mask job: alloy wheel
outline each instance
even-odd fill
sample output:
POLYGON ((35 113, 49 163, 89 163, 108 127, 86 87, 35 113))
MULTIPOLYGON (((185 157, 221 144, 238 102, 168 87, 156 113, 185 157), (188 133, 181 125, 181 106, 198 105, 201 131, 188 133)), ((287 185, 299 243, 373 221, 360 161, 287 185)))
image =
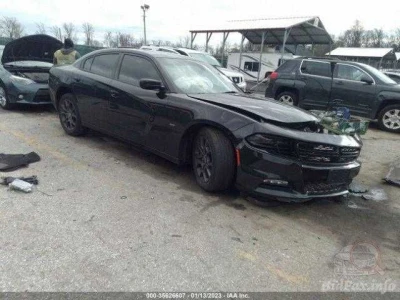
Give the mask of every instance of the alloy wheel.
POLYGON ((383 119, 382 121, 385 127, 389 129, 396 130, 400 129, 400 109, 395 109, 388 111, 384 114, 383 119))
POLYGON ((5 107, 7 104, 6 93, 3 87, 0 87, 0 106, 5 107))
POLYGON ((292 97, 288 95, 282 95, 284 96, 280 97, 279 101, 286 104, 290 105, 294 105, 294 101, 292 97))
POLYGON ((78 117, 77 119, 77 114, 76 109, 74 105, 71 100, 67 99, 63 99, 63 100, 60 104, 60 111, 61 121, 67 129, 72 131, 76 128, 78 117))
POLYGON ((213 173, 213 161, 211 148, 209 142, 205 137, 201 137, 197 142, 195 146, 195 171, 198 177, 205 182, 209 182, 211 177, 213 173))

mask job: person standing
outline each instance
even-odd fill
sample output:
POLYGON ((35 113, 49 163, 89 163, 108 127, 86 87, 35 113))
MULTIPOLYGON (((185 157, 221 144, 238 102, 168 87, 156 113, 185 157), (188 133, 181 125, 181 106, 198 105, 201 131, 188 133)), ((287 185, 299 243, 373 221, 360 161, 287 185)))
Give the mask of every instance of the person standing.
POLYGON ((64 65, 73 64, 76 60, 80 58, 81 56, 78 51, 75 50, 73 41, 69 38, 66 38, 64 42, 64 47, 61 49, 57 50, 54 54, 53 64, 57 66, 64 65))

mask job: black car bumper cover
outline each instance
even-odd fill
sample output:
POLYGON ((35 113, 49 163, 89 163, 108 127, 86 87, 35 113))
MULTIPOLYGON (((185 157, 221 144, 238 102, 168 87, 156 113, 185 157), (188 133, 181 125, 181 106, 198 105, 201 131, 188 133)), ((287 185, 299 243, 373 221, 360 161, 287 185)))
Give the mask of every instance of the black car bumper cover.
POLYGON ((348 193, 348 187, 353 178, 357 176, 362 165, 356 161, 345 164, 319 164, 314 165, 303 163, 295 159, 280 157, 255 148, 244 142, 239 146, 240 156, 240 165, 237 170, 236 186, 240 189, 257 196, 268 196, 277 198, 284 201, 302 201, 314 198, 340 196, 348 193), (269 180, 278 180, 285 181, 289 184, 285 186, 272 185, 265 182, 269 180))

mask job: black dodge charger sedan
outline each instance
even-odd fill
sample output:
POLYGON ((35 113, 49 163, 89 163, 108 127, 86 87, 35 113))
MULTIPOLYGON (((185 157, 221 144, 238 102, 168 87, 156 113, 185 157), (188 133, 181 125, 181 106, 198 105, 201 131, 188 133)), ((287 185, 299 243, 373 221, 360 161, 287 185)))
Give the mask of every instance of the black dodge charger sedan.
POLYGON ((346 194, 353 178, 359 173, 360 165, 357 161, 362 146, 356 137, 324 134, 317 118, 303 110, 270 100, 259 100, 242 93, 231 81, 212 67, 199 61, 162 52, 148 52, 130 49, 107 49, 90 53, 70 66, 53 67, 50 71, 49 87, 52 101, 59 113, 61 124, 67 134, 75 136, 84 134, 88 127, 140 146, 177 164, 192 164, 197 183, 206 191, 213 192, 225 190, 235 183, 238 188, 254 195, 271 196, 283 201, 301 201, 318 197, 331 197, 346 194))

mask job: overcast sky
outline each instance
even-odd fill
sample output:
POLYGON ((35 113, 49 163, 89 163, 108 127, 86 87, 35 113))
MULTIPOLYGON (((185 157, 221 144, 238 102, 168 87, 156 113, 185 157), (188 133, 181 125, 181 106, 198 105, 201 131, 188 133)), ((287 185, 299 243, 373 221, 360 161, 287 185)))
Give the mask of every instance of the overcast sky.
MULTIPOLYGON (((102 41, 104 33, 109 30, 133 34, 138 39, 143 36, 141 4, 145 3, 151 5, 147 15, 148 40, 158 39, 176 41, 181 37, 188 35, 190 29, 196 28, 200 24, 212 25, 225 20, 247 19, 290 16, 319 16, 330 34, 338 35, 352 25, 356 19, 360 20, 366 29, 379 28, 389 31, 399 27, 400 6, 396 1, 382 0, 375 2, 364 0, 343 0, 329 1, 303 0, 299 1, 291 0, 187 0, 150 0, 144 1, 136 0, 10 0, 0 0, 0 16, 16 17, 25 27, 26 33, 31 34, 35 32, 35 22, 42 22, 49 26, 60 25, 64 22, 73 22, 80 26, 84 22, 92 23, 97 31, 96 38, 102 41)), ((213 36, 211 43, 215 44, 221 42, 222 34, 213 36)), ((201 45, 205 44, 205 35, 199 35, 196 40, 197 44, 201 45)), ((237 36, 232 35, 228 41, 233 43, 237 41, 237 36)))

